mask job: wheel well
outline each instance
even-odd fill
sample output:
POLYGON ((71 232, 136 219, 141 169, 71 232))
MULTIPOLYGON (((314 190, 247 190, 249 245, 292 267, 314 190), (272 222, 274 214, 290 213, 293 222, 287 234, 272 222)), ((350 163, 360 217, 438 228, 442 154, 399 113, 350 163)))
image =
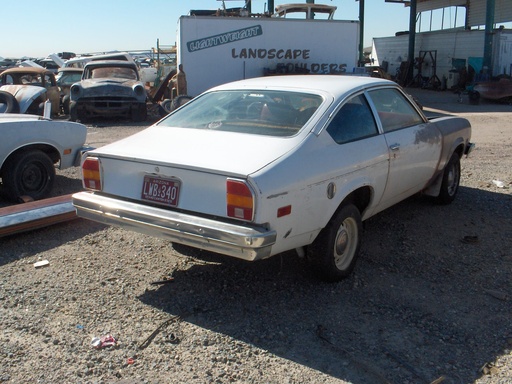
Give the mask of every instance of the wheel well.
POLYGON ((371 187, 365 186, 366 187, 361 187, 357 189, 352 192, 345 198, 340 206, 347 202, 354 204, 358 209, 362 213, 366 209, 370 202, 371 197, 372 193, 371 187))
POLYGON ((2 165, 1 171, 3 170, 3 166, 7 163, 9 159, 16 155, 20 153, 29 151, 34 150, 39 150, 43 152, 48 155, 54 164, 58 163, 60 160, 60 156, 59 151, 55 148, 49 145, 45 144, 31 144, 33 145, 28 145, 18 149, 13 152, 7 157, 2 165))
POLYGON ((459 158, 463 158, 462 157, 464 153, 464 145, 462 144, 460 144, 455 150, 454 152, 458 154, 459 158))

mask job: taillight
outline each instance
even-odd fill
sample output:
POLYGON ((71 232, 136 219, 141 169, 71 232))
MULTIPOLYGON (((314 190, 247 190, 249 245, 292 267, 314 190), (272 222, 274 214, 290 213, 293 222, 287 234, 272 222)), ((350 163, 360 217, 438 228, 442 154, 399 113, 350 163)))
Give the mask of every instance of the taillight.
POLYGON ((94 157, 87 157, 84 161, 82 165, 83 185, 85 189, 101 190, 102 187, 101 184, 100 163, 98 158, 94 157))
POLYGON ((228 217, 240 219, 248 221, 252 221, 254 212, 254 196, 250 188, 245 182, 236 180, 228 179, 226 184, 227 196, 226 194, 227 212, 228 217))

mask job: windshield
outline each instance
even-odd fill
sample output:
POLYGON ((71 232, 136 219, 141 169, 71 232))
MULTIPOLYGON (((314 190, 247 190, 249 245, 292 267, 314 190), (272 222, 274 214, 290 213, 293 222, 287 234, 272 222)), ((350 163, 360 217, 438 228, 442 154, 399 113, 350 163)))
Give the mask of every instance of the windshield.
POLYGON ((136 72, 133 68, 114 66, 110 67, 103 67, 91 68, 89 78, 117 78, 133 80, 139 80, 136 72))
POLYGON ((274 91, 264 90, 252 91, 244 90, 242 91, 220 91, 208 93, 188 103, 158 124, 162 126, 229 131, 254 134, 276 136, 292 136, 300 130, 316 110, 322 101, 322 97, 318 95, 295 92, 274 91))

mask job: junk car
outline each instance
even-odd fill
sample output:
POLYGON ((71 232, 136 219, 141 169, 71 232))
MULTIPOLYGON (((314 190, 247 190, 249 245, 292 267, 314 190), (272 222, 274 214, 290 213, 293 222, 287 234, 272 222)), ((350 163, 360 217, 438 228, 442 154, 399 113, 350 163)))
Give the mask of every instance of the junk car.
POLYGON ((250 261, 266 258, 293 249, 307 258, 322 279, 335 282, 347 276, 353 269, 360 249, 363 221, 407 198, 420 192, 443 204, 453 202, 459 189, 462 157, 472 151, 471 128, 469 121, 459 117, 442 117, 429 120, 413 100, 393 81, 368 77, 321 75, 290 75, 249 79, 216 87, 195 98, 150 127, 132 136, 87 153, 82 162, 84 191, 73 195, 73 203, 81 217, 168 239, 173 242, 250 261))
POLYGON ((97 116, 111 117, 116 116, 128 116, 134 121, 140 122, 145 120, 147 116, 147 93, 143 84, 140 79, 137 66, 134 61, 107 60, 103 61, 90 61, 85 65, 81 81, 72 85, 70 89, 70 119, 74 121, 79 120, 84 121, 89 118, 97 116))
POLYGON ((60 68, 56 76, 56 81, 60 91, 60 104, 61 112, 66 115, 70 114, 69 113, 70 97, 70 87, 75 83, 80 81, 83 73, 83 68, 64 67, 66 68, 60 68))
POLYGON ((44 109, 44 104, 48 99, 51 103, 51 115, 55 116, 59 114, 60 106, 60 94, 59 89, 56 83, 55 74, 51 71, 47 69, 39 67, 17 67, 7 69, 0 74, 0 109, 0 113, 15 113, 43 115, 44 109))

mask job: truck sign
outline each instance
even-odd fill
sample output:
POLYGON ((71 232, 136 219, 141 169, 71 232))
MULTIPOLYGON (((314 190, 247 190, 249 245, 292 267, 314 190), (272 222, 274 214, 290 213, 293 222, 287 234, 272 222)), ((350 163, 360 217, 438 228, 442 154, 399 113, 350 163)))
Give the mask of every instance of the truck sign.
POLYGON ((357 64, 359 37, 359 23, 355 21, 299 19, 228 17, 194 16, 181 16, 178 23, 177 44, 178 64, 182 65, 187 77, 188 95, 195 96, 214 86, 237 80, 274 74, 338 74, 352 71, 357 64))

